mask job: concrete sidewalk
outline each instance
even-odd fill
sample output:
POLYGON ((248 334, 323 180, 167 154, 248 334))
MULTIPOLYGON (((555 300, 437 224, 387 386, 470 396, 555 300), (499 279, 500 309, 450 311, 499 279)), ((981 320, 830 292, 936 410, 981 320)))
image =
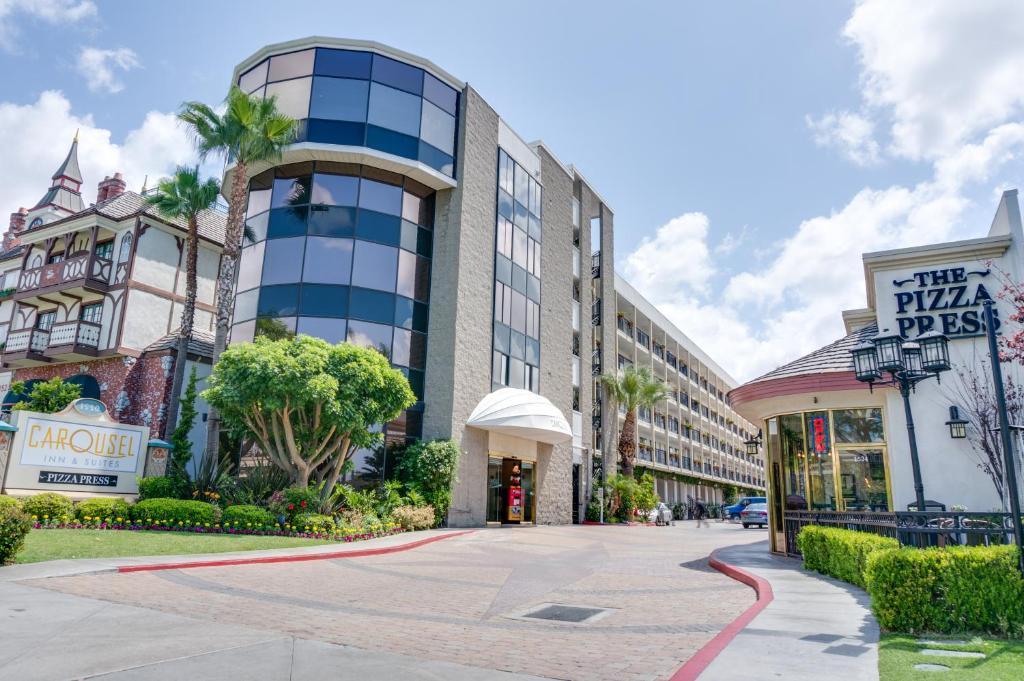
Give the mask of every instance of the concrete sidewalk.
POLYGON ((334 543, 303 547, 200 554, 96 558, 46 561, 37 563, 19 564, 0 567, 0 583, 40 578, 59 577, 115 571, 122 567, 146 565, 193 563, 246 559, 270 558, 286 556, 304 556, 365 551, 371 549, 393 548, 449 534, 458 534, 466 530, 438 529, 404 533, 378 538, 347 543, 334 543))
POLYGON ((770 555, 766 542, 720 549, 714 554, 719 560, 766 579, 774 591, 774 600, 743 629, 698 678, 702 681, 735 681, 738 674, 753 674, 760 679, 785 679, 789 681, 832 679, 847 681, 877 681, 879 628, 871 611, 868 595, 857 587, 814 573, 804 571, 799 560, 770 555))

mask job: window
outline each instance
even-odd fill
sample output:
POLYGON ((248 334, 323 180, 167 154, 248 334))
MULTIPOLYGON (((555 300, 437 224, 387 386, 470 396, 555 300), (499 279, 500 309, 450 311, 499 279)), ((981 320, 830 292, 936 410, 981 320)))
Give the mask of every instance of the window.
POLYGON ((397 258, 398 252, 396 248, 362 241, 355 242, 352 277, 352 285, 394 292, 395 291, 397 268, 397 258))
POLYGON ((289 283, 299 281, 302 270, 302 260, 305 247, 305 237, 300 237, 280 239, 266 241, 265 254, 262 273, 262 285, 289 283))
POLYGON ((35 328, 45 331, 49 331, 55 322, 56 318, 56 311, 39 312, 36 319, 35 328))
POLYGON ((367 123, 415 137, 419 134, 421 111, 421 101, 419 97, 378 83, 371 83, 370 87, 367 123))
POLYGON ((352 78, 367 79, 371 76, 371 67, 372 53, 334 49, 320 48, 317 51, 314 71, 314 75, 321 75, 352 78))
POLYGON ((403 208, 403 193, 401 187, 364 178, 361 182, 358 203, 360 207, 391 215, 401 216, 403 208))
POLYGON ((269 61, 268 81, 275 81, 296 78, 302 76, 310 75, 313 71, 315 52, 312 48, 306 50, 273 56, 269 61))
POLYGON ((98 258, 108 260, 112 259, 113 255, 113 240, 109 240, 101 243, 98 243, 95 248, 95 256, 98 258))
POLYGON ((47 264, 56 264, 60 263, 64 261, 65 257, 63 253, 56 253, 50 255, 47 260, 47 264))
POLYGON ((313 79, 309 118, 315 118, 361 122, 366 121, 369 84, 366 80, 318 77, 313 79))
MULTIPOLYGON (((310 236, 306 238, 304 263, 302 265, 302 280, 306 282, 329 284, 349 284, 351 280, 353 240, 310 236)), ((275 244, 279 242, 269 242, 275 244)))
POLYGON ((102 320, 103 303, 95 303, 93 304, 84 305, 81 309, 81 313, 80 317, 82 321, 99 324, 102 320))
POLYGON ((648 334, 638 329, 636 331, 636 340, 638 345, 646 349, 650 349, 650 338, 648 334))
POLYGON ((281 113, 298 120, 307 119, 309 110, 312 78, 306 77, 274 83, 267 86, 265 96, 268 100, 272 97, 276 98, 277 108, 281 113))

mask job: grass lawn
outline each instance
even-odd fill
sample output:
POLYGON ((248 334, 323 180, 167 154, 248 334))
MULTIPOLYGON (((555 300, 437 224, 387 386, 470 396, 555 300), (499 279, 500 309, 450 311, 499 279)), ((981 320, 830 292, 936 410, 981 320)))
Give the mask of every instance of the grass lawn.
POLYGON ((61 559, 214 553, 307 546, 332 543, 327 540, 286 537, 242 535, 212 535, 187 533, 105 530, 61 529, 31 531, 26 538, 25 547, 16 557, 16 563, 29 563, 61 559))
POLYGON ((924 646, 917 643, 918 639, 942 641, 945 637, 911 636, 900 634, 889 634, 882 637, 879 654, 880 681, 911 681, 941 678, 959 681, 1018 681, 1024 677, 1024 641, 1011 641, 963 637, 959 639, 969 642, 964 646, 948 644, 924 646), (955 658, 924 655, 919 652, 925 648, 979 652, 986 654, 984 659, 955 658), (913 665, 921 663, 940 664, 951 668, 948 673, 915 670, 913 665))

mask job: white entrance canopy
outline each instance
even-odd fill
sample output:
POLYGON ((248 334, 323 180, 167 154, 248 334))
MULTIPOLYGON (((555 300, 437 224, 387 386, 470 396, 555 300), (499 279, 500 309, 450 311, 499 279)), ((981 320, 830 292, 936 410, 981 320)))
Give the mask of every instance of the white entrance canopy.
POLYGON ((527 390, 511 388, 502 388, 487 395, 480 401, 465 424, 488 431, 493 431, 549 444, 558 444, 568 441, 572 438, 571 428, 561 412, 546 398, 527 390))

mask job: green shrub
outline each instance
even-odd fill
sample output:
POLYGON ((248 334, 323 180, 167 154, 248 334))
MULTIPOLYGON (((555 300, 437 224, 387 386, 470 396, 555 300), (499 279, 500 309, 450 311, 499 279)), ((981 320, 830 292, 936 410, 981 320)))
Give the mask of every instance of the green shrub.
POLYGON ((836 578, 864 588, 866 583, 864 574, 868 557, 872 552, 898 548, 900 543, 895 539, 868 533, 835 528, 810 525, 802 528, 797 536, 797 543, 804 560, 804 567, 836 578))
POLYGON ((135 523, 162 523, 192 527, 197 525, 214 524, 218 521, 219 509, 211 504, 201 501, 183 500, 163 498, 154 498, 141 501, 130 508, 130 515, 135 523))
POLYGON ((30 515, 9 504, 0 507, 0 565, 11 563, 24 544, 25 537, 32 528, 33 524, 30 515))
POLYGON ((336 533, 336 525, 334 519, 330 516, 313 513, 299 513, 291 521, 292 526, 298 531, 304 531, 321 532, 331 534, 336 533))
POLYGON ((1013 546, 957 547, 945 549, 917 549, 907 548, 884 551, 869 557, 866 572, 867 586, 875 613, 882 628, 899 631, 955 633, 971 631, 1006 635, 1024 628, 1024 580, 1017 570, 1017 548, 1013 546))
POLYGON ((311 487, 292 487, 273 493, 268 502, 268 507, 275 516, 282 515, 291 520, 300 514, 314 513, 319 508, 320 498, 316 489, 311 487))
POLYGON ((406 484, 409 489, 414 490, 425 498, 426 502, 435 509, 435 523, 439 525, 446 519, 451 501, 453 485, 456 481, 456 473, 461 452, 458 443, 453 440, 435 440, 430 442, 418 441, 409 445, 402 454, 396 470, 400 480, 406 484))
POLYGON ((54 492, 45 492, 27 498, 23 502, 23 509, 29 516, 33 516, 42 523, 46 519, 58 519, 72 515, 72 502, 70 498, 54 492))
POLYGON ((399 523, 404 530, 415 530, 428 529, 434 526, 435 520, 434 509, 430 505, 417 507, 405 505, 393 509, 391 515, 392 521, 399 523))
POLYGON ((0 495, 0 509, 5 508, 15 508, 19 510, 23 510, 23 506, 22 501, 14 497, 4 495, 0 495))
POLYGON ((109 518, 114 521, 118 518, 129 519, 129 506, 123 499, 98 497, 82 500, 75 506, 75 515, 78 520, 83 521, 88 517, 93 519, 100 518, 104 519, 109 518))
POLYGON ((140 500, 159 498, 175 498, 179 496, 179 485, 174 479, 162 476, 156 476, 154 477, 147 477, 138 479, 139 497, 140 500))
POLYGON ((268 510, 252 505, 236 505, 225 508, 222 514, 221 522, 225 525, 236 526, 240 528, 250 527, 255 528, 277 526, 276 519, 268 510))

